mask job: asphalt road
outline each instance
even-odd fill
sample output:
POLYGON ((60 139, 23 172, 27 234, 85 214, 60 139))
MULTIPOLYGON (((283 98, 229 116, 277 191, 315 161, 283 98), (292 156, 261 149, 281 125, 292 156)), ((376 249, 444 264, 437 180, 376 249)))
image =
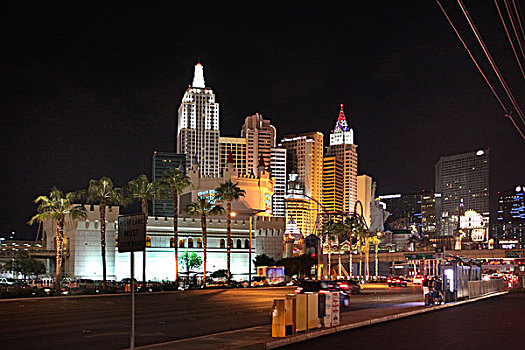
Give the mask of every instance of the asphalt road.
POLYGON ((476 302, 380 324, 321 337, 309 341, 294 344, 281 349, 344 349, 348 348, 357 349, 437 349, 486 350, 499 349, 504 350, 525 349, 525 294, 510 294, 476 302))
MULTIPOLYGON (((129 346, 130 316, 130 295, 125 295, 113 296, 74 297, 21 300, 0 300, 0 348, 5 349, 58 349, 63 348, 88 349, 122 349, 129 346)), ((267 324, 271 323, 270 312, 273 298, 292 292, 294 287, 224 290, 203 290, 149 294, 137 294, 136 331, 136 345, 144 345, 238 329, 267 324)), ((384 288, 373 285, 371 289, 365 289, 362 295, 352 296, 350 307, 343 312, 403 304, 420 299, 420 287, 396 288, 384 288)))

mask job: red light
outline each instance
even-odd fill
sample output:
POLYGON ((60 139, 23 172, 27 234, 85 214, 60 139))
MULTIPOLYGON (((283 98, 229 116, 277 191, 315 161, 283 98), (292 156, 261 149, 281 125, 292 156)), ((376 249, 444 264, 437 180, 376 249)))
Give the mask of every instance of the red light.
POLYGON ((341 285, 340 283, 340 288, 344 288, 345 289, 349 287, 348 284, 344 283, 342 283, 341 285))

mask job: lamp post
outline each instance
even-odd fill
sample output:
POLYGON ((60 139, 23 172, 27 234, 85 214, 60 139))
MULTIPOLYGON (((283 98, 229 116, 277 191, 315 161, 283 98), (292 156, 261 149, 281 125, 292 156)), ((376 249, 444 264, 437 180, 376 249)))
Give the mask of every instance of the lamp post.
MULTIPOLYGON (((263 210, 252 210, 245 212, 249 214, 249 240, 248 269, 249 267, 248 280, 249 278, 248 285, 250 287, 252 287, 251 274, 252 276, 252 234, 253 216, 259 213, 265 212, 269 214, 271 214, 271 210, 270 209, 267 209, 263 210)), ((237 213, 238 212, 232 212, 231 215, 236 217, 237 213)))

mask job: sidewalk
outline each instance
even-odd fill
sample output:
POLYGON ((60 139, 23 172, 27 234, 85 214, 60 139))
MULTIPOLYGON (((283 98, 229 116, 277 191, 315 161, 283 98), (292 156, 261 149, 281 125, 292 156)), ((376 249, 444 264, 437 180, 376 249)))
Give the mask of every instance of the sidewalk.
POLYGON ((465 304, 505 294, 509 292, 498 292, 476 298, 430 307, 425 307, 422 302, 416 302, 397 304, 389 307, 365 309, 341 313, 341 322, 339 326, 321 329, 282 338, 271 338, 271 324, 248 328, 185 339, 138 347, 136 349, 226 349, 241 349, 245 348, 256 349, 272 349, 325 335, 357 328, 410 316, 465 304))

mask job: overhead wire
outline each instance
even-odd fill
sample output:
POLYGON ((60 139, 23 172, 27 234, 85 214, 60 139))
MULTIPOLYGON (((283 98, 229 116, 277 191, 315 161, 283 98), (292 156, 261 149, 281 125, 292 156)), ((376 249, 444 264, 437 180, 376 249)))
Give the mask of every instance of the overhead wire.
MULTIPOLYGON (((475 35, 485 54, 504 89, 515 110, 525 126, 525 117, 521 109, 509 88, 505 80, 499 70, 496 64, 484 42, 481 36, 473 22, 471 17, 463 3, 462 0, 457 0, 457 1, 461 8, 469 24, 475 35)), ((512 118, 511 112, 508 116, 512 118)), ((523 137, 523 132, 520 132, 522 135, 523 137)))
POLYGON ((516 4, 516 0, 513 0, 513 6, 516 13, 517 20, 519 25, 522 36, 525 40, 525 32, 522 21, 521 20, 521 14, 519 8, 516 4))
POLYGON ((520 37, 516 28, 516 25, 515 25, 512 13, 512 11, 508 3, 508 0, 504 0, 505 5, 511 24, 519 46, 522 55, 525 59, 525 55, 522 42, 521 43, 520 37))
POLYGON ((439 0, 435 0, 441 9, 444 15, 453 29, 455 33, 472 60, 492 92, 500 104, 506 115, 510 113, 510 112, 504 104, 499 96, 488 79, 479 65, 477 61, 463 39, 453 23, 445 10, 442 6, 439 0))
MULTIPOLYGON (((508 39, 517 62, 523 77, 525 78, 525 73, 523 67, 521 63, 521 59, 519 57, 507 27, 506 22, 504 19, 503 15, 498 4, 497 0, 493 0, 496 7, 501 20, 502 24, 504 28, 508 39)), ((519 39, 518 37, 518 41, 519 43, 519 39)), ((509 15, 510 17, 510 12, 509 15)))

